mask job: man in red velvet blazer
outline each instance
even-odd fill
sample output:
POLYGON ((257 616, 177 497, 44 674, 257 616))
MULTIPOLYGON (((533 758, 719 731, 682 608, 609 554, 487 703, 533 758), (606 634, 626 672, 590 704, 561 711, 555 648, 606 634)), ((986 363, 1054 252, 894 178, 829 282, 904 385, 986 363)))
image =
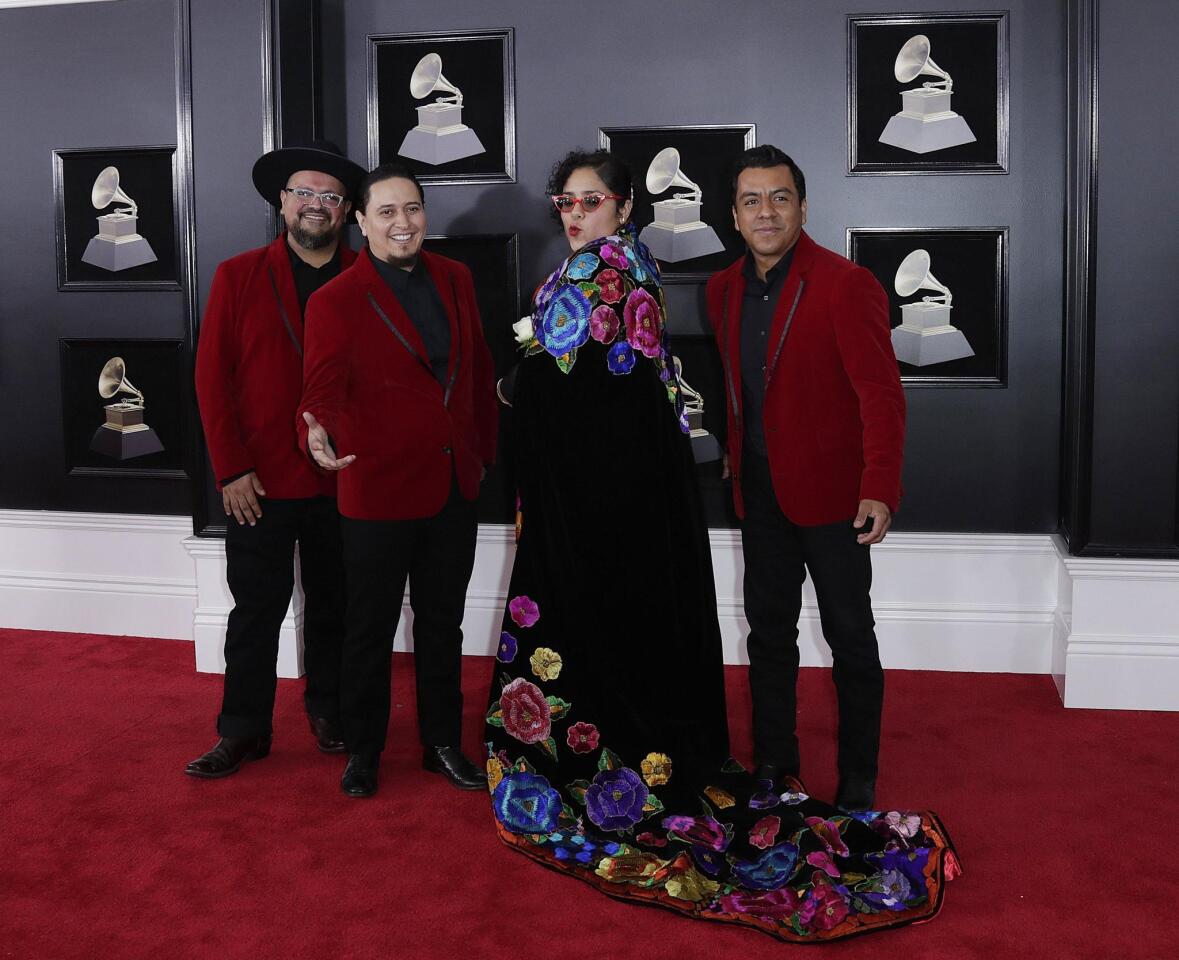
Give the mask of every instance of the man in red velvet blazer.
POLYGON ((461 753, 461 625, 477 540, 476 500, 484 470, 495 459, 497 419, 492 358, 483 334, 471 273, 463 264, 420 250, 426 234, 425 203, 420 186, 407 167, 390 162, 367 175, 358 192, 357 220, 368 244, 354 265, 312 297, 308 308, 303 400, 300 407, 300 444, 324 470, 337 471, 348 597, 348 613, 341 674, 341 723, 349 758, 340 786, 347 795, 361 797, 376 793, 380 753, 385 745, 390 709, 391 650, 408 579, 412 611, 419 732, 424 749, 423 766, 464 789, 486 789, 486 776, 461 753))
POLYGON ((234 774, 243 761, 262 758, 269 753, 279 631, 292 595, 295 545, 299 546, 301 581, 305 598, 304 651, 307 680, 304 704, 320 750, 340 753, 344 747, 338 730, 340 654, 344 611, 343 572, 334 478, 315 469, 299 448, 294 420, 301 393, 305 305, 312 292, 351 265, 357 256, 340 238, 363 170, 325 140, 307 146, 271 151, 256 162, 252 178, 262 196, 279 207, 286 230, 270 244, 224 261, 216 271, 200 330, 196 362, 196 389, 211 462, 227 518, 226 547, 227 579, 234 601, 226 633, 224 691, 216 746, 185 769, 192 777, 213 778, 234 774))
POLYGON ((728 458, 737 512, 742 519, 745 609, 750 628, 748 647, 757 777, 773 781, 800 774, 796 732, 797 630, 803 582, 808 570, 816 591, 824 636, 832 651, 839 712, 837 805, 846 810, 869 809, 874 801, 884 684, 869 596, 871 577, 869 546, 883 539, 899 502, 905 403, 892 346, 886 294, 870 272, 815 244, 803 230, 807 211, 805 177, 791 158, 768 144, 745 151, 733 170, 733 218, 748 247, 747 256, 710 278, 705 298, 725 370, 728 416, 728 458))

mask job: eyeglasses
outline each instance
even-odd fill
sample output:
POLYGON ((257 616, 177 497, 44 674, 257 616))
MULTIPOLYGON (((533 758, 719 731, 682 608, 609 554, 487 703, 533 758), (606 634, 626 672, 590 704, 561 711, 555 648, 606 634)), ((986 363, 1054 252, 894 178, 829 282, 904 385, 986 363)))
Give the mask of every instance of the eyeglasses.
POLYGON ((284 188, 284 192, 292 194, 296 197, 301 206, 310 203, 313 199, 318 198, 323 206, 330 209, 336 209, 340 207, 346 198, 334 192, 316 192, 306 188, 299 187, 297 188, 284 188))
POLYGON ((595 211, 605 200, 623 200, 623 197, 616 195, 606 195, 599 193, 590 193, 581 197, 566 193, 552 196, 551 199, 558 211, 563 213, 572 211, 577 204, 581 204, 584 211, 588 213, 595 211))

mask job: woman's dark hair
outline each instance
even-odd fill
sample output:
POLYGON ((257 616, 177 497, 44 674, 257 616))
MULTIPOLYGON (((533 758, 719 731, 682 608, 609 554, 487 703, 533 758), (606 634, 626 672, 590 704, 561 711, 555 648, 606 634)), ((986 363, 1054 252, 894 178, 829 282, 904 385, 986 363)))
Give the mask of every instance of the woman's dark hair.
POLYGON ((764 144, 746 150, 735 161, 732 168, 731 201, 735 205, 738 178, 742 171, 749 168, 770 168, 782 165, 790 169, 797 189, 799 202, 806 199, 806 186, 804 174, 791 157, 774 145, 764 144))
MULTIPOLYGON (((600 149, 592 152, 576 149, 571 151, 554 165, 547 184, 546 190, 549 195, 556 195, 562 192, 565 184, 575 170, 583 168, 591 168, 602 180, 612 193, 627 199, 633 198, 633 178, 628 165, 618 157, 605 150, 600 149)), ((561 216, 555 207, 551 207, 551 215, 559 221, 561 216)), ((626 200, 619 202, 620 209, 626 200)))
POLYGON ((361 213, 365 213, 370 200, 372 187, 376 184, 390 179, 399 178, 410 180, 415 186, 424 206, 424 194, 415 174, 405 165, 396 161, 390 161, 377 166, 362 179, 357 190, 358 203, 357 208, 361 213))

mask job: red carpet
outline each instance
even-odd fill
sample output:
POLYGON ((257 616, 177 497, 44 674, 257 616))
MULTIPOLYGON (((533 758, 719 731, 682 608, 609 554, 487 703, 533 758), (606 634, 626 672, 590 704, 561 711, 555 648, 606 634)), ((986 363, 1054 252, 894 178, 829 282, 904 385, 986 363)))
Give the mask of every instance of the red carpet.
MULTIPOLYGON (((0 630, 6 732, 0 757, 0 958, 118 960, 123 958, 293 960, 516 958, 537 960, 777 957, 801 950, 752 932, 694 922, 661 911, 612 901, 575 880, 553 874, 499 845, 485 795, 459 792, 418 768, 410 657, 395 658, 394 715, 379 795, 371 800, 349 800, 337 790, 343 760, 316 752, 301 711, 301 682, 280 682, 273 754, 223 781, 202 782, 182 775, 183 764, 212 745, 221 678, 193 674, 191 645, 170 641, 0 630)), ((812 949, 837 958, 1037 958, 1174 960, 1179 954, 1179 834, 1179 714, 1064 710, 1048 677, 918 672, 889 673, 879 803, 934 809, 951 831, 966 873, 948 886, 943 912, 933 922, 812 949)), ((799 692, 805 780, 816 795, 829 798, 834 788, 833 697, 826 672, 805 669, 799 692)), ((467 750, 477 753, 490 662, 466 660, 467 750)), ((738 758, 748 760, 748 707, 742 670, 730 667, 730 712, 738 758)))

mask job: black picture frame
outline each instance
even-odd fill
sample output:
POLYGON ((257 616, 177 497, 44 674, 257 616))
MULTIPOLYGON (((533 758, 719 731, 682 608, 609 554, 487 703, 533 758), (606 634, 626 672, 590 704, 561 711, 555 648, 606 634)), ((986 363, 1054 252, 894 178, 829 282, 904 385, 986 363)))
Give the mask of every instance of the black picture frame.
POLYGON ((185 455, 188 448, 188 411, 184 389, 192 380, 187 376, 185 341, 178 339, 86 339, 64 338, 59 340, 65 469, 69 476, 132 477, 183 480, 189 478, 185 455), (143 418, 164 448, 157 452, 120 459, 93 449, 95 437, 106 421, 105 406, 127 396, 122 393, 108 399, 99 396, 98 380, 108 360, 116 357, 124 359, 126 379, 141 391, 146 401, 143 418))
POLYGON ((634 201, 631 220, 640 233, 654 220, 652 202, 671 198, 678 188, 673 187, 654 197, 646 188, 646 175, 650 162, 661 149, 674 146, 680 153, 680 168, 702 191, 701 220, 713 228, 724 247, 723 251, 677 262, 659 261, 663 281, 668 284, 702 282, 716 271, 725 268, 745 252, 744 242, 733 224, 731 194, 731 169, 733 162, 746 149, 756 145, 756 124, 742 124, 630 127, 603 127, 599 129, 599 145, 628 162, 634 178, 634 201))
MULTIPOLYGON (((471 270, 485 338, 491 351, 497 380, 507 375, 521 357, 511 327, 521 316, 519 266, 519 236, 513 233, 475 235, 429 236, 424 240, 424 249, 461 262, 471 270)), ((514 524, 515 512, 516 482, 511 460, 511 409, 501 405, 499 434, 496 461, 488 471, 481 486, 478 508, 479 523, 514 524)))
POLYGON ((179 251, 181 247, 179 227, 180 187, 177 172, 177 147, 168 145, 103 148, 65 148, 52 150, 58 291, 135 290, 182 290, 179 251), (104 168, 113 166, 119 171, 119 186, 138 206, 136 232, 145 239, 156 259, 151 262, 112 270, 83 259, 100 229, 96 219, 127 207, 117 199, 99 211, 90 202, 96 179, 104 168))
POLYGON ((423 184, 464 183, 470 184, 516 182, 514 28, 503 29, 368 35, 368 148, 370 168, 392 159, 407 164, 423 184), (485 151, 436 165, 398 154, 404 138, 417 123, 417 108, 437 99, 431 94, 418 101, 410 93, 410 79, 421 58, 436 52, 442 59, 442 77, 463 92, 462 122, 474 131, 485 151))
POLYGON ((1009 145, 1009 48, 1007 11, 912 14, 849 15, 848 20, 848 175, 977 174, 1007 174, 1009 145), (896 81, 893 67, 905 42, 919 34, 929 38, 929 57, 955 80, 949 107, 962 118, 977 140, 921 153, 879 141, 894 115, 901 111, 901 91, 919 88, 924 82, 939 82, 936 76, 921 75, 905 83, 896 81))
MULTIPOLYGON (((894 285, 897 269, 906 256, 918 249, 926 250, 930 258, 929 273, 953 293, 950 322, 964 337, 974 356, 917 365, 898 358, 902 382, 907 386, 1004 388, 1007 384, 1008 298, 1008 227, 959 227, 849 228, 847 232, 847 257, 872 272, 887 292, 890 305, 890 324, 894 330, 902 323, 902 303, 920 302, 923 296, 936 294, 935 290, 919 290, 909 296, 898 296, 894 285)), ((894 345, 899 355, 904 352, 894 331, 894 345)))

